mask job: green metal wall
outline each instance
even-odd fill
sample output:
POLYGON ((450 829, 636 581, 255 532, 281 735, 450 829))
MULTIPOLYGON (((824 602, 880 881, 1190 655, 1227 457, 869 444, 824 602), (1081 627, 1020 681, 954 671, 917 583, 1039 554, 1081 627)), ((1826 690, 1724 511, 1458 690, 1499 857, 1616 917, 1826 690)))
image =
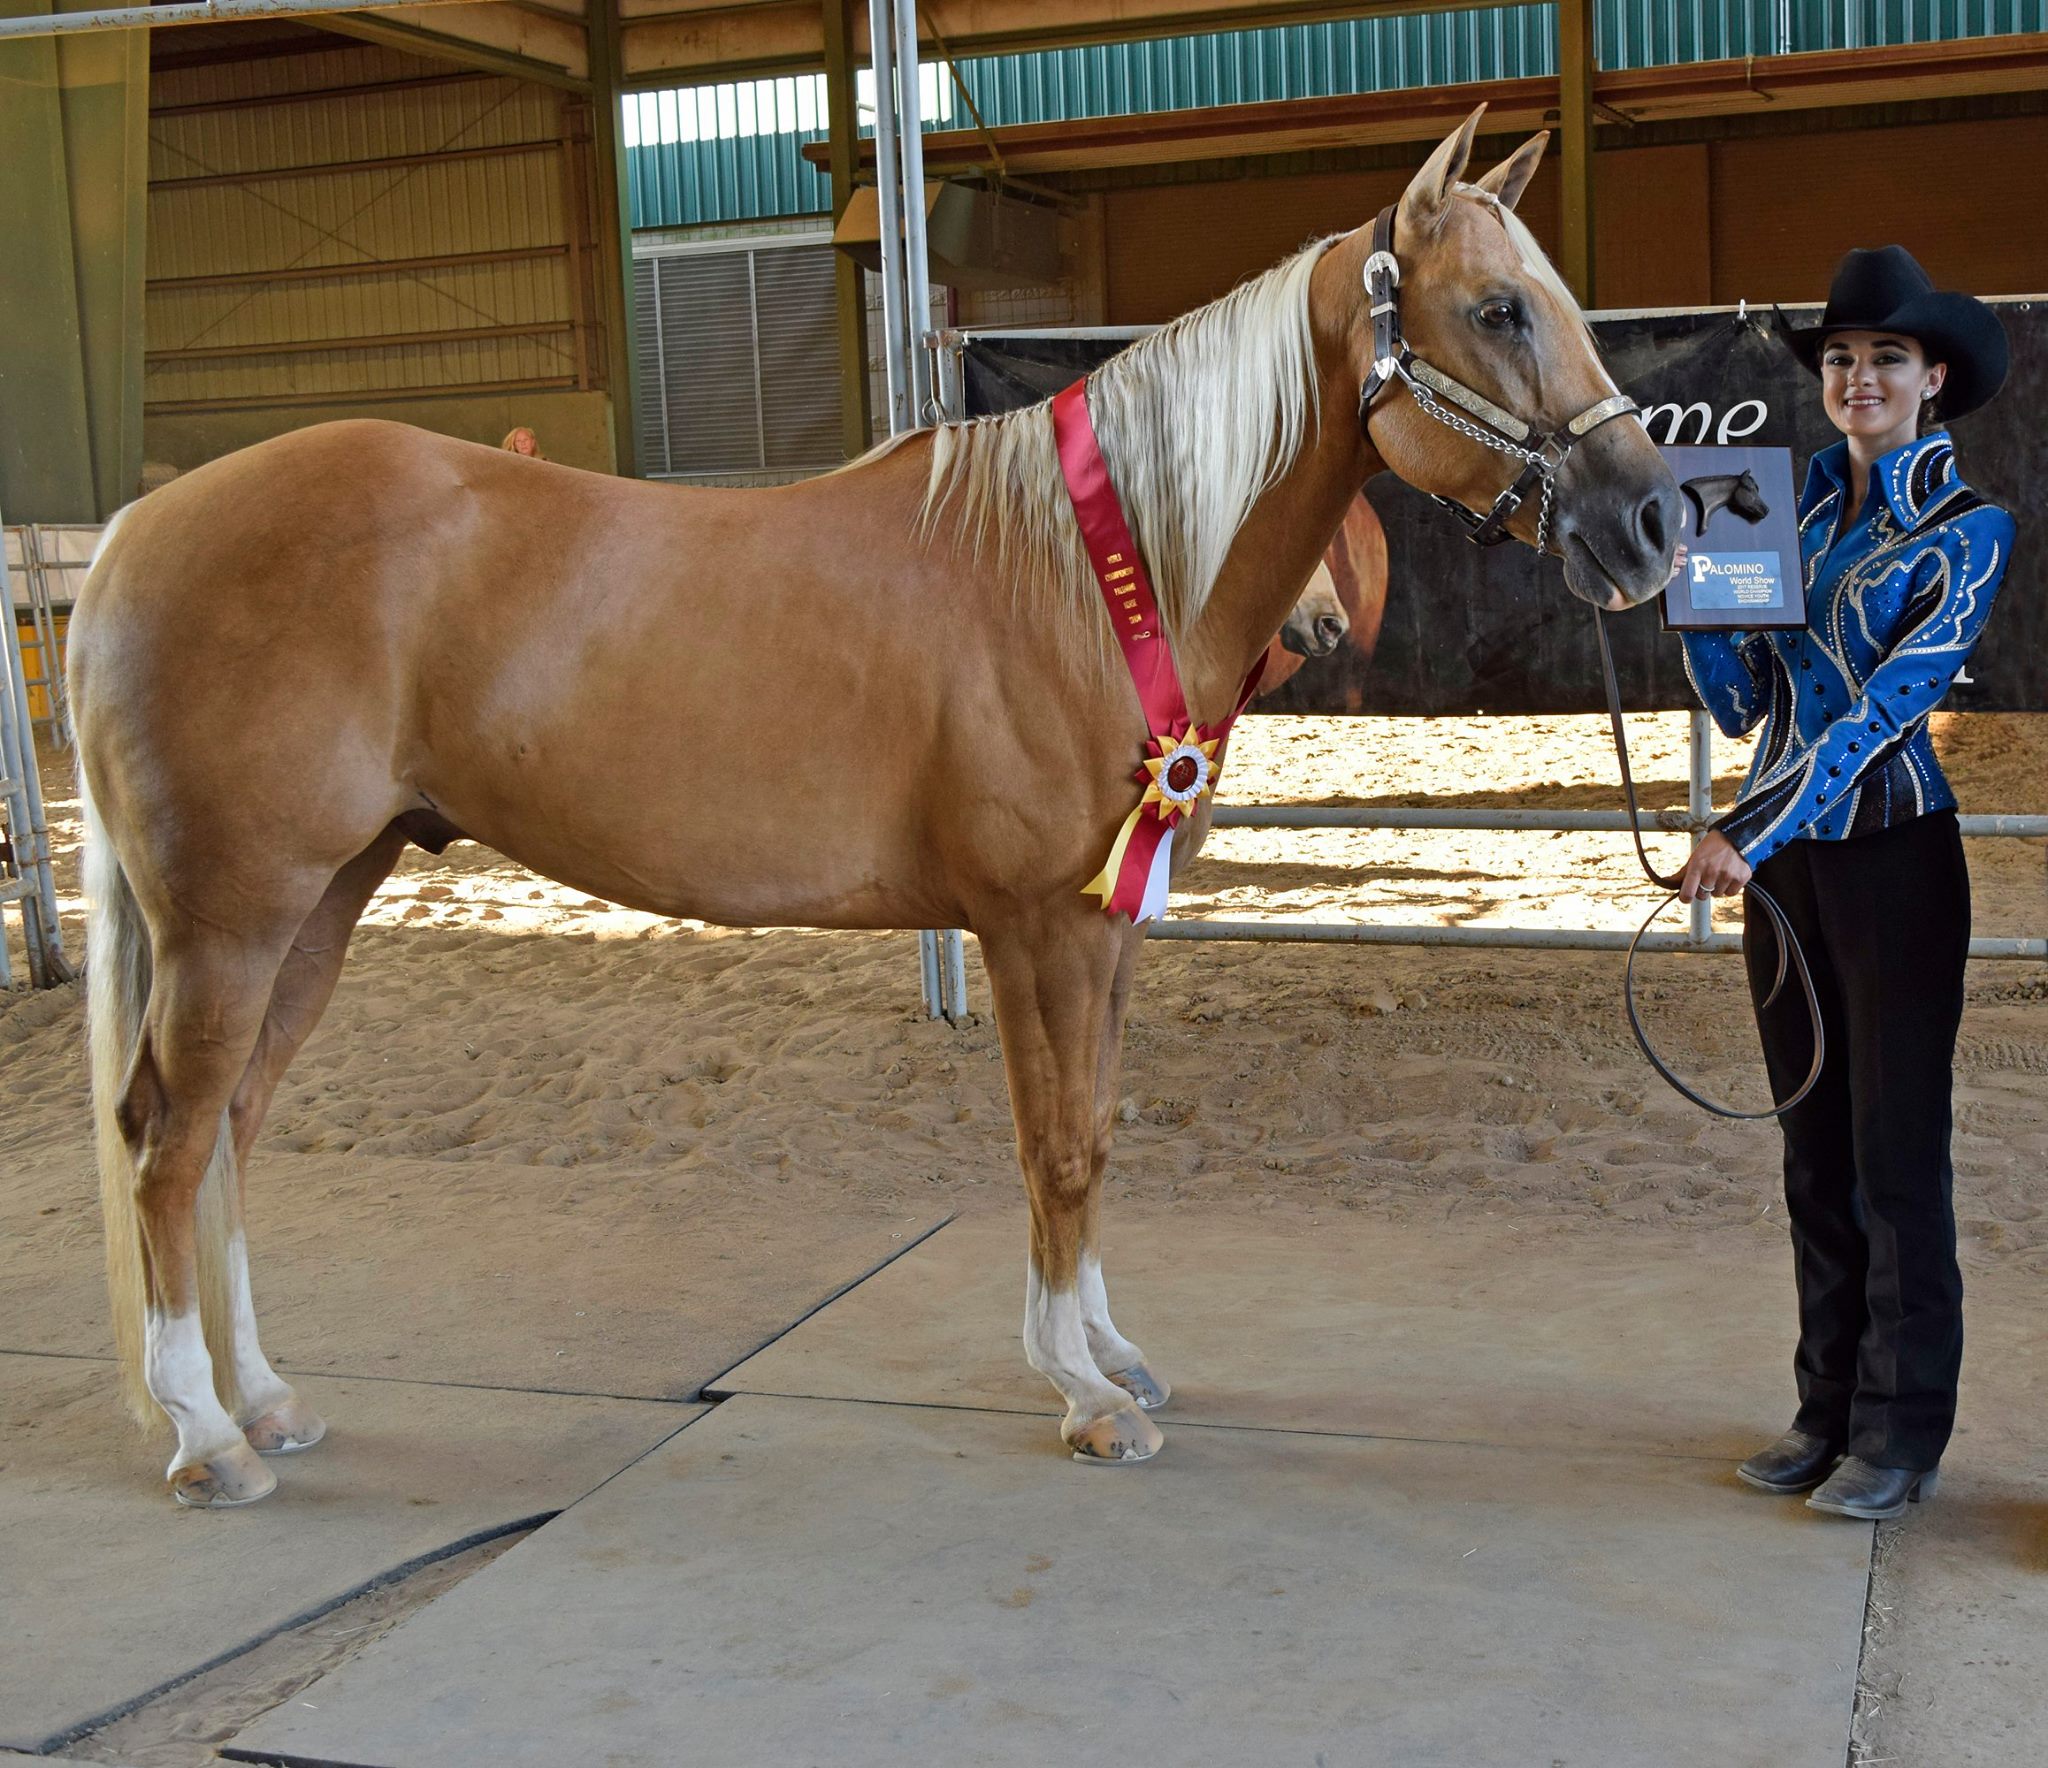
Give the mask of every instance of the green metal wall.
MULTIPOLYGON (((0 43, 0 302, 0 510, 10 522, 94 522, 134 495, 142 456, 144 168, 148 66, 146 33, 124 32, 0 43)), ((0 0, 0 15, 52 10, 48 0, 0 0)))
MULTIPOLYGON (((1555 72, 1555 7, 1544 3, 1216 34, 962 60, 959 72, 987 123, 998 126, 1546 75, 1555 72)), ((827 212, 828 180, 800 156, 804 145, 824 138, 822 79, 814 75, 628 96, 628 177, 634 227, 682 226, 827 212)), ((2048 30, 2047 0, 1641 0, 1598 0, 1600 65, 1621 68, 2048 30)), ((969 120, 953 92, 930 87, 945 107, 927 128, 964 128, 969 120)))

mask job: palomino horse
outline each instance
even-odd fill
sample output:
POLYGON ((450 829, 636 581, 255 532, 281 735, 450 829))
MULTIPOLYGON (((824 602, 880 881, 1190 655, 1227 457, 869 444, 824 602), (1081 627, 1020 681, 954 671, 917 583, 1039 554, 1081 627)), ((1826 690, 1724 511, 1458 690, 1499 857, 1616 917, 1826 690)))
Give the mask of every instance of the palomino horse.
MULTIPOLYGON (((260 1349, 239 1222, 242 1175, 276 1085, 330 998, 356 918, 405 845, 474 838, 574 888, 655 913, 739 925, 972 929, 979 937, 999 1022, 1030 1216, 1024 1351, 1067 1402, 1061 1435, 1080 1458, 1150 1457, 1167 1384, 1111 1322, 1097 1238, 1123 1025, 1142 934, 1082 893, 1131 805, 1145 727, 1078 535, 1045 406, 910 436, 837 473, 781 489, 684 491, 570 470, 382 422, 324 424, 221 458, 149 496, 110 527, 71 631, 71 665, 89 832, 91 1043, 114 1320, 138 1415, 153 1401, 177 1426, 168 1483, 186 1504, 244 1504, 275 1486, 260 1453, 306 1448, 326 1429, 260 1349)), ((1093 375, 1088 396, 1105 459, 1149 564, 1194 717, 1221 719, 1368 475, 1384 466, 1429 491, 1484 509, 1511 467, 1395 390, 1362 427, 1358 396, 1371 362, 1365 230, 1318 244, 1136 345, 1093 375)), ((1551 427, 1615 393, 1571 298, 1512 209, 1543 148, 1537 138, 1476 184, 1461 184, 1478 113, 1435 151, 1400 201, 1394 236, 1412 347, 1504 406, 1551 427)), ((1543 505, 1572 590, 1602 607, 1646 598, 1667 579, 1678 494, 1639 424, 1609 422, 1570 450, 1543 505)), ((1514 531, 1537 536, 1534 499, 1514 531)))
POLYGON ((1362 493, 1352 500, 1314 575, 1269 648, 1255 705, 1294 677, 1305 661, 1330 654, 1347 639, 1366 662, 1373 656, 1384 613, 1388 574, 1386 536, 1375 509, 1362 493), (1337 603, 1333 617, 1326 606, 1331 598, 1337 603))

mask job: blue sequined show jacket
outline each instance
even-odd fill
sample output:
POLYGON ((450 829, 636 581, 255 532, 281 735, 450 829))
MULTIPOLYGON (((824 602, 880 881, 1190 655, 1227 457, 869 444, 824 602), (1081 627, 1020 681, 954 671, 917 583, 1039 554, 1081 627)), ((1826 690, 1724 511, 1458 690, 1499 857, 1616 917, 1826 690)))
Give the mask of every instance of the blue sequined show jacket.
POLYGON ((1731 737, 1765 725, 1754 761, 1735 807, 1714 824, 1754 866, 1794 839, 1836 840, 1874 833, 1957 802, 1935 757, 1927 720, 1970 655, 2006 566, 2016 525, 2006 511, 1982 500, 1957 477, 1950 437, 1937 430, 1876 460, 1863 509, 1850 513, 1847 442, 1830 447, 1812 460, 1798 510, 1808 629, 1749 633, 1684 633, 1686 668, 1704 706, 1731 737))

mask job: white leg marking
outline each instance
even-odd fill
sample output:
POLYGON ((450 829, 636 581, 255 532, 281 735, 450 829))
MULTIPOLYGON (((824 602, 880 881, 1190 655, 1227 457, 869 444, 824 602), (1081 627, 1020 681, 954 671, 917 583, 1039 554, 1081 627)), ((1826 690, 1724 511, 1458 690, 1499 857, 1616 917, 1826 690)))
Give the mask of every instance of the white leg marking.
POLYGON ((244 1423, 254 1420, 293 1398, 293 1390, 270 1366, 260 1346, 252 1298, 245 1238, 238 1230, 230 1244, 230 1265, 233 1307, 232 1357, 244 1423))
POLYGON ((1142 1363, 1144 1359, 1142 1351, 1119 1333, 1111 1320, 1099 1256, 1083 1255, 1079 1270, 1078 1292, 1088 1347, 1096 1366, 1106 1374, 1120 1373, 1142 1363))
POLYGON ((209 1461, 228 1448, 245 1449, 242 1433, 218 1400, 197 1309, 169 1316, 152 1307, 145 1321, 145 1377, 150 1393, 178 1429, 178 1446, 167 1473, 209 1461))
POLYGON ((1068 1424, 1087 1423, 1131 1405, 1130 1396, 1105 1378, 1091 1353, 1078 1289, 1055 1290, 1045 1285, 1034 1259, 1028 1263, 1024 1341, 1028 1362, 1053 1383, 1068 1404, 1068 1424))

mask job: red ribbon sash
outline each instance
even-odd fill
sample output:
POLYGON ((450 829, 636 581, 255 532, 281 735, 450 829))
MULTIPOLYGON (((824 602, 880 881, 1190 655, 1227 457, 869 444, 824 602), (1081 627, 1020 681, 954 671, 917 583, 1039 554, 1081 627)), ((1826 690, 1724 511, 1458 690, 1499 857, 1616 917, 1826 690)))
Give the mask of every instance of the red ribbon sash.
POLYGON ((1173 829, 1218 783, 1229 732, 1256 689, 1265 664, 1262 651, 1244 682, 1234 711, 1210 730, 1192 723, 1150 580, 1103 459, 1087 408, 1084 379, 1063 390, 1052 402, 1052 421, 1061 468, 1088 555, 1150 734, 1145 759, 1133 777, 1148 788, 1120 829, 1102 871, 1083 890, 1101 896, 1105 912, 1128 914, 1134 923, 1164 916, 1173 829))

